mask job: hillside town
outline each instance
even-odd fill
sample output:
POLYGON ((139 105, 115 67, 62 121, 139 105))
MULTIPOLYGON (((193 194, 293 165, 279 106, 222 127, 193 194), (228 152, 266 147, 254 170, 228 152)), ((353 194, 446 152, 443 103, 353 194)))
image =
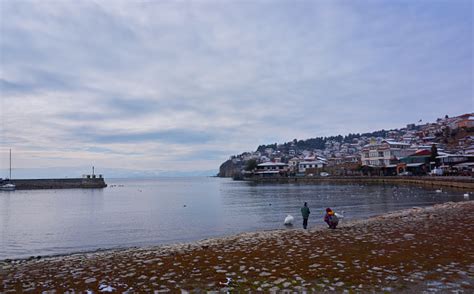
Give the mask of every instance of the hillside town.
POLYGON ((345 137, 341 136, 329 137, 304 140, 295 140, 282 144, 263 145, 253 152, 247 152, 233 156, 221 165, 218 176, 239 179, 249 177, 281 177, 356 176, 397 176, 426 175, 441 176, 445 175, 454 176, 474 176, 474 112, 453 117, 444 116, 431 123, 408 124, 405 128, 390 130, 384 130, 366 134, 351 134, 345 137))

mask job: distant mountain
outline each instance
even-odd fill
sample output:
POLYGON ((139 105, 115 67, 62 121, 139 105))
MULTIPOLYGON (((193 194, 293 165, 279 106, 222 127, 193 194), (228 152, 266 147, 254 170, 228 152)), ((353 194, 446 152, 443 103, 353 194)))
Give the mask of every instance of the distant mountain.
MULTIPOLYGON (((150 170, 147 171, 128 169, 104 168, 96 167, 95 172, 97 175, 101 174, 106 178, 146 178, 169 177, 180 177, 203 176, 214 176, 217 174, 217 170, 180 171, 150 170)), ((80 178, 84 174, 91 174, 92 170, 91 167, 53 167, 51 168, 18 168, 12 169, 12 177, 13 179, 54 178, 80 178)), ((0 177, 4 178, 8 177, 8 169, 0 169, 0 177)))

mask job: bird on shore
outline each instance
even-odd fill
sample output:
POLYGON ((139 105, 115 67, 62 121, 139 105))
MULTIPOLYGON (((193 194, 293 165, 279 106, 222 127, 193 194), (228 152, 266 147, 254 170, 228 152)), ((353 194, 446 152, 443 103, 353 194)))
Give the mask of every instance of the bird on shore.
POLYGON ((293 225, 294 217, 290 215, 287 215, 287 216, 284 221, 284 225, 288 226, 292 226, 293 225))
POLYGON ((438 193, 442 193, 443 192, 442 189, 438 189, 434 192, 438 193))
POLYGON ((229 286, 231 284, 232 280, 231 278, 227 277, 226 278, 227 281, 225 282, 220 282, 221 285, 229 286))
POLYGON ((345 217, 344 216, 345 211, 342 210, 340 213, 335 212, 335 214, 337 217, 341 219, 345 217))
POLYGON ((466 198, 469 198, 469 193, 465 193, 462 195, 466 198))

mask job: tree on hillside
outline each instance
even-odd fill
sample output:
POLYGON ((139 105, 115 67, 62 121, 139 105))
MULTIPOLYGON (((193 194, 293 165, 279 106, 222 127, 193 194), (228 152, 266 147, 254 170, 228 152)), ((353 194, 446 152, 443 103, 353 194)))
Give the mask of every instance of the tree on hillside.
MULTIPOLYGON (((304 150, 319 149, 323 150, 326 149, 325 142, 332 141, 336 141, 340 143, 353 143, 354 139, 362 136, 369 137, 379 137, 386 138, 389 131, 398 131, 398 129, 385 130, 383 129, 381 130, 363 134, 357 133, 353 134, 349 134, 345 136, 339 135, 335 136, 310 138, 305 140, 300 140, 294 139, 291 141, 282 144, 282 147, 280 151, 286 151, 290 149, 291 144, 295 145, 298 150, 304 150)), ((256 151, 264 152, 266 148, 272 148, 273 150, 277 150, 277 143, 265 145, 259 145, 256 151)))
POLYGON ((437 148, 435 144, 432 144, 431 149, 430 163, 431 162, 435 162, 436 164, 437 167, 439 163, 439 159, 436 157, 439 156, 437 148))
POLYGON ((247 171, 251 171, 257 168, 257 164, 258 166, 256 159, 252 159, 248 160, 245 166, 245 170, 247 171))

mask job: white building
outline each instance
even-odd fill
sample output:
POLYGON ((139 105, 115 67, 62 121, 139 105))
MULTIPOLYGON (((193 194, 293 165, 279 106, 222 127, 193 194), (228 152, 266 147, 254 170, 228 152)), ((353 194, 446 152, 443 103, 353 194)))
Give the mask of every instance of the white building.
POLYGON ((298 163, 298 172, 301 173, 305 173, 307 169, 314 168, 320 168, 325 167, 323 166, 327 164, 323 161, 321 160, 318 160, 314 161, 303 161, 298 163))
POLYGON ((408 156, 414 152, 414 150, 410 148, 410 144, 385 140, 378 144, 371 144, 364 146, 361 152, 361 157, 362 165, 379 167, 383 167, 387 166, 401 158, 408 156))
POLYGON ((272 162, 266 162, 257 165, 257 169, 255 173, 257 175, 265 177, 270 176, 274 176, 283 174, 287 172, 288 172, 288 164, 279 162, 278 163, 272 162))

